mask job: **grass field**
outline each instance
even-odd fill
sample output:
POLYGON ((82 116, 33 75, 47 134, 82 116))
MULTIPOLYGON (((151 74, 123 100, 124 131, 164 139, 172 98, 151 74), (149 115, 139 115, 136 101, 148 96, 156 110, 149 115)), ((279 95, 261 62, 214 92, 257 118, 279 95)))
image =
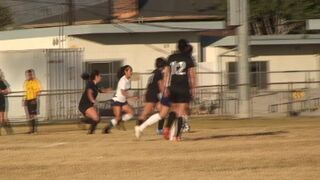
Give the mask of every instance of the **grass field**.
MULTIPOLYGON (((184 180, 193 179, 197 180, 208 179, 289 179, 320 179, 320 119, 314 118, 297 118, 236 120, 228 119, 215 119, 208 117, 195 117, 191 119, 192 133, 184 134, 184 142, 173 142, 165 141, 159 136, 155 135, 155 127, 151 127, 145 131, 144 135, 140 141, 136 140, 133 134, 133 121, 126 124, 128 131, 113 130, 113 134, 103 135, 99 129, 95 135, 86 135, 86 131, 82 130, 76 125, 60 125, 40 126, 38 135, 28 135, 22 133, 28 131, 27 127, 18 127, 14 129, 17 134, 10 136, 5 135, 4 130, 0 139, 0 180, 18 179, 75 179, 80 180, 95 179, 133 179, 142 180, 165 179, 184 180)), ((105 123, 101 123, 98 128, 102 128, 105 123)))

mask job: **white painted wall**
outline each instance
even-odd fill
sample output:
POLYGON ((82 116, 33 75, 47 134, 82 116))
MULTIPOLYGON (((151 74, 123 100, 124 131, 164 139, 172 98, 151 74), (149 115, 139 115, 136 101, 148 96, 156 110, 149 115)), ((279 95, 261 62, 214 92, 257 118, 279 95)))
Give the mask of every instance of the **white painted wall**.
MULTIPOLYGON (((31 68, 35 70, 36 76, 40 81, 43 89, 47 89, 47 68, 45 52, 42 50, 34 50, 30 51, 5 51, 7 52, 0 51, 0 68, 4 73, 5 79, 10 86, 10 91, 23 91, 23 86, 25 79, 25 71, 31 68)), ((21 119, 25 119, 25 111, 22 105, 22 101, 23 97, 8 97, 8 116, 12 121, 16 121, 21 119)), ((41 106, 40 107, 40 116, 43 117, 45 116, 45 97, 41 97, 40 102, 41 106)), ((23 93, 16 94, 10 94, 16 96, 23 95, 23 93)))
MULTIPOLYGON (((63 47, 62 41, 60 41, 60 46, 58 43, 58 36, 52 36, 50 37, 44 37, 32 38, 16 39, 4 40, 0 40, 0 51, 4 51, 21 50, 25 50, 44 49, 54 49, 56 48, 63 47)), ((62 38, 65 39, 65 37, 62 38)))
MULTIPOLYGON (((294 71, 298 70, 302 71, 307 70, 320 70, 320 45, 300 45, 272 46, 268 45, 266 46, 255 46, 251 47, 251 52, 252 56, 251 61, 268 61, 269 63, 268 71, 294 71)), ((286 82, 307 81, 305 80, 314 81, 320 81, 320 74, 315 72, 311 73, 271 73, 268 77, 270 82, 286 82)), ((226 52, 232 48, 212 47, 208 47, 206 50, 207 63, 213 63, 213 67, 212 70, 219 72, 219 66, 218 55, 226 52)), ((228 84, 226 75, 228 62, 232 62, 236 60, 236 52, 231 52, 226 54, 229 56, 235 56, 233 57, 222 57, 220 60, 222 69, 224 73, 223 82, 228 84)), ((286 89, 289 87, 286 85, 273 85, 268 88, 271 89, 286 89)), ((292 88, 302 88, 307 85, 296 85, 292 88)), ((315 83, 314 85, 310 85, 310 87, 319 87, 315 83)), ((217 84, 220 83, 219 79, 214 80, 217 84)))

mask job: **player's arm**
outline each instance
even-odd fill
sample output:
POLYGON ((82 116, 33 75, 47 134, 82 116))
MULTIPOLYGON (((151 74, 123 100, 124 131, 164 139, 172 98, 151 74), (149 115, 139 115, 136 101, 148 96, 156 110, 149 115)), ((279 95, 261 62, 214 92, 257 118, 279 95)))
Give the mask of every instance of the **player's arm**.
POLYGON ((98 90, 100 91, 98 92, 103 93, 109 93, 113 91, 112 88, 102 88, 98 90))
POLYGON ((90 102, 94 104, 96 103, 96 101, 93 95, 93 93, 94 93, 92 89, 88 89, 87 92, 87 96, 90 102))
POLYGON ((191 90, 192 96, 193 97, 195 97, 196 79, 196 68, 194 67, 192 67, 188 69, 188 76, 191 90))
POLYGON ((161 83, 162 83, 162 85, 158 87, 164 88, 162 89, 163 95, 167 97, 169 95, 169 91, 168 88, 170 84, 169 81, 170 83, 170 66, 165 66, 165 68, 163 70, 163 79, 161 83))

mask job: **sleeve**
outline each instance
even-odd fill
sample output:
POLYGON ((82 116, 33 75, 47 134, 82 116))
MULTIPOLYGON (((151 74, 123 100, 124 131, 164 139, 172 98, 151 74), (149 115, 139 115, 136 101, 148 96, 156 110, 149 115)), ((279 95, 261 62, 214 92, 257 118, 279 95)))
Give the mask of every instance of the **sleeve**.
POLYGON ((0 81, 0 88, 4 90, 8 88, 5 82, 4 81, 0 81))
POLYGON ((89 81, 86 86, 86 90, 89 90, 90 89, 94 91, 95 89, 94 84, 90 81, 89 81))
POLYGON ((195 67, 194 59, 191 57, 189 57, 187 61, 187 69, 194 67, 195 67))
POLYGON ((125 80, 122 78, 121 78, 118 84, 119 88, 122 90, 126 90, 127 89, 125 80))
POLYGON ((42 90, 42 88, 41 84, 39 80, 35 81, 38 82, 36 84, 35 91, 38 92, 42 90))

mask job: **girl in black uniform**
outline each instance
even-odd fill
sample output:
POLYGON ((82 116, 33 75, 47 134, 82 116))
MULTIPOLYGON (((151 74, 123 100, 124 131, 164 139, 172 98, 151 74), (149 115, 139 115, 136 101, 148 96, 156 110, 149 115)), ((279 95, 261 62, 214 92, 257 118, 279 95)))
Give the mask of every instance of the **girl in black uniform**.
POLYGON ((169 66, 170 64, 171 72, 171 76, 170 83, 168 88, 170 93, 170 99, 172 102, 172 112, 169 114, 168 123, 167 123, 163 133, 165 139, 169 139, 169 134, 170 134, 169 130, 173 122, 177 119, 177 132, 175 136, 175 140, 181 140, 181 131, 183 123, 183 117, 188 115, 189 104, 195 94, 195 78, 196 80, 195 65, 193 59, 191 55, 192 47, 186 39, 180 39, 177 46, 178 50, 177 52, 169 56, 168 61, 169 66))
POLYGON ((5 82, 2 71, 0 69, 0 136, 1 134, 1 130, 2 126, 4 127, 7 133, 8 134, 12 134, 13 132, 9 123, 5 118, 5 112, 6 108, 5 95, 7 95, 9 92, 9 90, 5 82))
MULTIPOLYGON (((145 96, 145 102, 143 111, 139 118, 136 125, 140 126, 153 111, 157 105, 157 109, 159 109, 159 105, 158 103, 160 99, 160 93, 163 92, 164 87, 163 84, 163 70, 166 65, 166 60, 163 58, 157 58, 155 62, 155 66, 156 68, 152 73, 148 80, 147 90, 145 96)), ((158 131, 161 131, 163 127, 164 121, 164 119, 163 119, 159 121, 158 127, 158 131)))
POLYGON ((95 106, 94 106, 97 102, 96 103, 96 98, 99 92, 103 93, 107 93, 111 91, 111 89, 99 89, 97 86, 98 83, 101 82, 102 78, 100 72, 96 70, 94 70, 90 75, 86 73, 82 74, 82 79, 87 80, 87 82, 84 93, 82 95, 81 99, 79 103, 79 111, 87 118, 83 121, 91 125, 89 129, 88 134, 93 134, 95 131, 96 127, 100 120, 100 117, 98 112, 95 106))

